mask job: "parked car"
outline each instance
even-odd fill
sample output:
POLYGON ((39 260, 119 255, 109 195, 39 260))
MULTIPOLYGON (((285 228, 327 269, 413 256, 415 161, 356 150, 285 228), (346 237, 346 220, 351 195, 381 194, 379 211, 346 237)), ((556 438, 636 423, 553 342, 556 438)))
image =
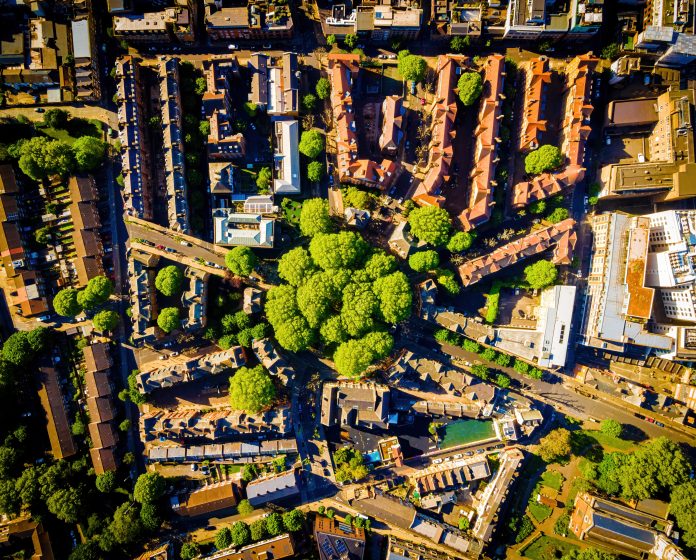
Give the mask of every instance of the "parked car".
POLYGON ((441 459, 435 459, 434 461, 433 459, 433 464, 440 464, 444 461, 441 459))
POLYGON ((45 109, 41 107, 37 107, 36 109, 35 107, 35 112, 40 113, 44 113, 45 111, 45 109))
POLYGON ((229 45, 228 46, 228 50, 238 50, 239 48, 239 46, 235 44, 231 44, 229 45))

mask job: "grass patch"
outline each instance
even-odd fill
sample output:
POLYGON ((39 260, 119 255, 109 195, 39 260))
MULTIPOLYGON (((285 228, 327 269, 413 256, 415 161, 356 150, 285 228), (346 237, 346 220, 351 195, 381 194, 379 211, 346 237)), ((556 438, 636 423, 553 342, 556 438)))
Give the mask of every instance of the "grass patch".
POLYGON ((607 448, 613 450, 625 452, 631 451, 637 448, 636 444, 633 442, 605 434, 598 430, 582 430, 580 433, 585 437, 593 439, 604 448, 607 448))
POLYGON ((553 510, 548 506, 539 503, 534 500, 536 494, 534 494, 528 505, 528 510, 531 515, 536 521, 537 523, 541 523, 551 515, 553 510))
POLYGON ((302 204, 296 201, 291 200, 287 198, 284 199, 282 205, 284 219, 291 225, 299 226, 300 220, 300 215, 302 204))
POLYGON ((541 535, 526 547, 522 552, 522 556, 535 560, 545 560, 549 558, 559 558, 578 548, 578 547, 570 543, 544 535, 541 535))
POLYGON ((498 316, 499 310, 500 292, 503 285, 501 281, 494 281, 489 292, 486 296, 486 309, 485 321, 490 324, 494 323, 498 316))
POLYGON ((71 118, 68 122, 65 129, 58 129, 41 125, 41 123, 37 123, 37 129, 44 135, 54 139, 59 140, 71 145, 80 137, 87 136, 102 138, 102 123, 95 119, 91 119, 71 118))
POLYGON ((560 472, 551 470, 546 470, 543 474, 541 478, 542 485, 552 488, 557 491, 560 491, 562 485, 564 480, 563 476, 560 472))

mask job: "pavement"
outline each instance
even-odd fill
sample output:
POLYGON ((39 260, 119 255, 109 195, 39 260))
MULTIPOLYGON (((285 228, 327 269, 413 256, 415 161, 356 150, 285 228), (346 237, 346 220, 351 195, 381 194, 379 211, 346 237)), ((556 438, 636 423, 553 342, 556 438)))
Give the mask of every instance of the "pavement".
MULTIPOLYGON (((116 112, 98 105, 68 104, 51 104, 51 108, 59 108, 67 111, 71 116, 84 119, 95 119, 106 123, 114 129, 118 128, 118 120, 116 112)), ((36 112, 34 107, 11 107, 0 110, 0 117, 12 117, 23 116, 34 121, 42 121, 43 115, 36 112)))

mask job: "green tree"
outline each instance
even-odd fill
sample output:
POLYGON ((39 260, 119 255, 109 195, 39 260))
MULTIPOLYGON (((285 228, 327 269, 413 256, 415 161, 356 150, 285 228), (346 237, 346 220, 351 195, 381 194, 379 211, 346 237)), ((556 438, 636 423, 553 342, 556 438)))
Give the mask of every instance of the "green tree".
POLYGON ((324 149, 325 143, 324 135, 317 130, 312 130, 304 131, 302 132, 298 148, 301 153, 310 159, 316 159, 324 149))
POLYGON ((474 237, 471 233, 467 232, 461 232, 461 231, 453 234, 448 241, 446 246, 449 251, 453 253, 459 253, 469 249, 473 243, 474 237))
POLYGON ((529 210, 531 214, 538 215, 543 214, 546 210, 547 205, 545 200, 538 200, 529 205, 529 210))
POLYGON ((368 210, 372 209, 377 198, 373 194, 353 186, 350 186, 341 190, 344 206, 368 210))
POLYGON ((417 252, 411 255, 408 260, 408 263, 411 269, 417 272, 425 272, 435 270, 439 265, 439 256, 437 252, 433 250, 426 250, 417 252))
POLYGON ((164 296, 173 296, 181 292, 181 290, 184 278, 182 270, 178 267, 174 265, 169 265, 159 270, 155 280, 155 286, 164 296))
POLYGON ((600 424, 600 431, 604 434, 613 437, 617 438, 621 436, 623 429, 622 425, 618 421, 611 419, 604 419, 600 424))
POLYGON ((199 131, 200 135, 207 138, 210 134, 210 122, 206 120, 201 120, 199 124, 199 131))
POLYGON ((546 144, 539 147, 538 149, 531 152, 525 157, 525 172, 530 175, 538 175, 547 171, 553 170, 561 166, 564 162, 564 158, 559 149, 555 146, 546 144))
POLYGON ((320 334, 323 341, 327 344, 339 344, 346 341, 349 337, 340 315, 336 315, 328 318, 320 327, 320 334))
POLYGON ((335 35, 333 34, 331 34, 327 36, 326 37, 327 46, 332 47, 336 44, 337 40, 335 35))
POLYGON ((3 344, 0 352, 0 356, 3 361, 14 366, 22 366, 28 363, 32 358, 32 348, 26 331, 18 331, 8 337, 3 344))
POLYGON ((44 125, 51 128, 60 129, 65 129, 68 123, 69 117, 69 113, 65 110, 54 108, 46 111, 43 116, 43 121, 44 125))
POLYGON ((464 517, 460 517, 458 521, 458 526, 461 531, 466 531, 469 529, 470 523, 468 518, 464 517))
POLYGON ((348 49, 351 50, 355 48, 358 42, 358 36, 355 34, 349 34, 344 38, 344 42, 348 49))
POLYGON ((274 512, 266 517, 267 524, 267 528, 270 536, 273 537, 281 534, 286 530, 283 524, 282 517, 278 512, 274 512))
POLYGON ((46 226, 38 229, 34 232, 34 237, 36 242, 41 245, 47 245, 51 243, 52 237, 52 231, 50 227, 46 226))
POLYGON ((387 323, 396 324, 406 319, 411 314, 412 298, 412 291, 406 275, 402 271, 398 271, 377 279, 373 285, 373 290, 379 301, 379 311, 382 317, 387 323))
POLYGON ((98 490, 103 493, 109 493, 113 491, 116 487, 116 480, 115 473, 111 471, 106 471, 96 477, 95 483, 98 490))
POLYGON ((303 529, 306 521, 306 517, 303 511, 298 509, 294 509, 284 513, 282 516, 283 523, 287 531, 293 532, 300 531, 303 529))
POLYGON ((161 310, 157 318, 157 324, 161 330, 168 334, 181 327, 181 318, 179 309, 175 307, 168 307, 161 310))
POLYGON ((203 77, 198 77, 195 81, 195 86, 194 91, 196 95, 201 96, 207 91, 207 82, 205 78, 203 77))
POLYGON ((446 210, 433 206, 427 206, 414 209, 410 214, 408 220, 412 232, 416 237, 433 245, 438 246, 446 244, 449 239, 449 235, 451 228, 451 220, 446 210))
POLYGON ((511 384, 511 380, 510 377, 503 373, 498 373, 496 376, 495 380, 495 384, 504 389, 509 388, 511 384))
POLYGON ((251 542, 251 532, 249 526, 245 522, 241 521, 237 521, 232 525, 230 529, 230 533, 233 545, 237 547, 245 546, 251 542))
POLYGON ((310 161, 307 167, 307 177, 309 181, 314 182, 319 182, 324 176, 326 171, 325 166, 322 162, 318 161, 310 161))
POLYGON ((593 548, 579 549, 575 548, 562 557, 562 560, 617 560, 616 556, 610 553, 593 548))
POLYGON ((92 309, 106 302, 113 292, 114 286, 111 280, 105 276, 101 275, 90 279, 86 286, 78 295, 78 303, 85 309, 92 309))
POLYGON ((460 290, 460 285, 456 280, 454 272, 450 270, 446 269, 440 269, 437 274, 436 281, 445 291, 452 295, 458 294, 460 290))
POLYGON ((101 560, 102 556, 99 551, 97 543, 91 541, 78 544, 76 548, 72 550, 67 560, 101 560))
POLYGON ((321 100, 325 100, 329 98, 331 91, 331 85, 330 81, 326 78, 320 78, 317 82, 315 89, 317 95, 321 100))
POLYGON ((217 550, 222 550, 228 548, 232 543, 232 537, 231 532, 229 527, 224 527, 216 533, 214 543, 217 550))
POLYGON ((419 56, 410 54, 401 55, 401 52, 398 61, 398 70, 403 80, 416 82, 420 82, 424 80, 427 67, 425 59, 419 56))
POLYGON ((481 96, 483 89, 483 82, 481 74, 477 72, 463 72, 460 77, 457 85, 459 98, 464 106, 467 107, 472 106, 481 96))
POLYGON ((612 60, 618 57, 621 51, 621 46, 617 43, 611 43, 603 48, 600 56, 605 59, 612 60))
POLYGON ((258 413, 272 403, 276 395, 275 388, 271 379, 267 372, 260 364, 252 368, 244 367, 239 368, 230 379, 230 387, 229 391, 230 403, 233 409, 245 411, 249 413, 258 413))
POLYGON ((251 514, 254 510, 254 508, 251 504, 248 499, 242 499, 237 506, 237 510, 240 515, 247 516, 251 514))
POLYGON ((569 213, 568 209, 563 207, 559 207, 554 209, 547 217, 546 219, 550 222, 555 224, 564 220, 569 217, 569 213))
POLYGON ((329 206, 327 200, 319 198, 313 198, 305 201, 302 205, 300 216, 300 229, 302 234, 306 236, 311 237, 319 233, 328 233, 332 231, 333 225, 329 213, 329 206))
POLYGON ((509 365, 511 361, 511 356, 502 353, 498 353, 495 360, 496 364, 505 367, 509 366, 509 365))
POLYGON ((157 472, 147 472, 139 476, 134 487, 134 499, 141 504, 152 503, 157 501, 163 496, 166 489, 166 482, 163 476, 157 472))
POLYGON ((260 541, 266 539, 269 535, 266 520, 265 518, 261 518, 254 521, 250 526, 251 540, 255 542, 260 541))
POLYGON ((82 508, 82 494, 81 490, 71 487, 67 487, 58 489, 47 498, 46 503, 47 509, 60 520, 69 523, 74 523, 78 521, 82 508))
POLYGON ((376 280, 395 271, 397 265, 396 260, 393 256, 380 252, 375 252, 368 260, 365 265, 364 269, 368 276, 372 280, 376 280))
POLYGON ((153 532, 160 528, 162 523, 162 519, 158 511, 156 504, 152 503, 146 503, 141 506, 140 513, 140 518, 143 528, 149 532, 153 532))
POLYGON ((127 419, 124 419, 119 425, 119 430, 122 432, 127 432, 130 430, 132 425, 131 420, 127 419))
POLYGON ((471 368, 472 374, 477 377, 484 380, 488 380, 490 376, 489 373, 489 369, 486 365, 482 364, 474 364, 471 368))
POLYGON ((307 349, 313 341, 315 336, 314 332, 309 326, 305 318, 301 316, 296 316, 286 321, 274 326, 275 333, 275 337, 280 345, 284 348, 293 352, 298 352, 307 349))
POLYGON ((258 259, 252 250, 248 247, 242 246, 238 246, 230 250, 225 257, 225 262, 228 269, 234 274, 240 276, 249 276, 253 271, 257 265, 258 259))
POLYGON ((199 545, 195 542, 188 542, 183 544, 180 552, 180 556, 181 560, 192 560, 201 554, 201 550, 199 545))
POLYGON ((104 333, 113 331, 117 326, 119 322, 119 315, 117 312, 110 310, 104 310, 95 314, 93 318, 93 324, 96 331, 104 333))
POLYGON ((541 260, 524 268, 525 281, 534 289, 543 289, 554 284, 558 275, 558 271, 555 265, 549 261, 541 260))
POLYGON ((337 349, 334 355, 334 361, 337 372, 342 375, 348 377, 359 378, 364 371, 369 367, 373 360, 374 354, 369 348, 364 347, 360 340, 352 339, 340 345, 337 349))
POLYGON ((450 41, 450 50, 455 53, 461 53, 471 45, 471 41, 469 36, 460 36, 458 35, 453 37, 450 41))
POLYGON ((105 156, 107 144, 100 139, 90 136, 82 136, 75 141, 72 147, 77 167, 80 171, 85 172, 93 171, 99 167, 103 161, 105 156))
POLYGON ((566 428, 559 428, 552 431, 546 436, 540 440, 538 448, 538 454, 546 463, 552 463, 567 458, 571 452, 571 434, 566 428))
POLYGON ((314 111, 316 107, 318 101, 317 96, 311 93, 308 93, 303 96, 302 103, 303 107, 306 111, 310 113, 314 111))
POLYGON ((299 286, 317 270, 307 250, 302 247, 297 247, 283 254, 278 264, 278 273, 279 277, 294 286, 299 286))
POLYGON ((679 527, 682 531, 682 537, 685 544, 692 548, 696 548, 696 510, 693 505, 696 504, 696 481, 692 480, 674 487, 671 494, 670 507, 670 512, 674 517, 679 527))
POLYGON ((259 170, 256 179, 256 185, 260 192, 268 192, 273 179, 272 171, 271 171, 270 167, 264 167, 259 170))
POLYGON ((252 463, 244 465, 242 472, 242 480, 247 483, 253 480, 258 477, 259 472, 255 464, 252 463))
POLYGON ((342 268, 355 268, 362 260, 366 256, 369 246, 359 234, 351 231, 342 231, 335 234, 317 234, 312 238, 309 248, 310 254, 314 263, 324 270, 342 268))
POLYGON ((258 111, 258 107, 255 103, 247 101, 243 104, 243 108, 249 117, 253 118, 257 115, 258 111))
POLYGON ((82 308, 77 299, 78 291, 72 288, 64 288, 57 293, 53 300, 53 305, 55 312, 62 316, 69 317, 74 317, 82 311, 82 308))
POLYGON ((479 352, 481 348, 480 344, 472 340, 468 339, 464 339, 463 343, 462 344, 462 348, 467 351, 473 353, 477 353, 479 352))

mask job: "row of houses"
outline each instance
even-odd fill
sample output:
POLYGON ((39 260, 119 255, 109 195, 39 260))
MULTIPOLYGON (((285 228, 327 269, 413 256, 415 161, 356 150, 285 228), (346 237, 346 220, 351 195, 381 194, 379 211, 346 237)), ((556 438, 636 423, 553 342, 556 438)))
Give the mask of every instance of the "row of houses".
POLYGON ((179 83, 179 60, 175 58, 166 58, 159 63, 160 102, 160 111, 162 119, 164 169, 166 192, 168 223, 171 230, 187 234, 190 232, 185 165, 183 142, 181 99, 179 83))
POLYGON ((149 161, 151 153, 145 133, 147 126, 145 119, 145 101, 141 85, 141 69, 132 56, 123 56, 116 61, 117 89, 117 113, 119 125, 119 138, 121 146, 122 172, 124 181, 123 190, 124 205, 126 213, 143 219, 152 220, 153 216, 152 199, 152 179, 149 161))
POLYGON ((18 182, 12 166, 8 164, 0 165, 0 257, 3 268, 6 299, 11 311, 18 316, 27 317, 40 316, 48 311, 45 282, 42 274, 35 267, 35 263, 26 249, 26 236, 29 232, 19 224, 23 213, 18 182))
POLYGON ((72 176, 68 184, 71 202, 69 209, 74 228, 73 239, 75 254, 74 265, 78 286, 84 287, 90 279, 104 274, 103 258, 104 252, 100 231, 101 224, 97 204, 99 198, 95 182, 93 177, 80 177, 72 176))
POLYGON ((221 444, 213 444, 201 446, 153 446, 146 451, 148 461, 154 463, 175 463, 198 462, 202 460, 240 462, 247 462, 251 463, 284 454, 296 454, 298 450, 296 441, 294 438, 267 440, 259 442, 243 442, 239 441, 221 444))
POLYGON ((118 463, 116 449, 118 442, 118 434, 116 428, 116 418, 117 414, 113 399, 114 389, 111 379, 111 369, 113 365, 108 344, 104 343, 88 344, 83 350, 85 373, 85 382, 88 410, 90 421, 88 428, 92 445, 90 453, 94 469, 97 475, 116 470, 118 463))
POLYGON ((292 425, 289 407, 281 406, 256 415, 240 411, 235 411, 229 408, 220 408, 207 412, 197 409, 151 410, 142 413, 140 417, 140 427, 141 441, 148 442, 165 439, 181 441, 187 439, 197 439, 215 441, 247 434, 270 434, 280 436, 290 433, 292 425))
MULTIPOLYGON (((328 56, 329 75, 331 83, 330 100, 335 130, 336 153, 338 178, 340 183, 352 183, 387 190, 396 178, 398 167, 397 162, 385 158, 379 163, 370 159, 361 158, 359 154, 353 89, 359 73, 359 56, 351 54, 339 54, 333 53, 328 56)), ((393 112, 398 108, 394 104, 393 112)), ((391 118, 392 126, 395 118, 391 118)))
POLYGON ((458 267, 458 272, 465 287, 472 285, 497 272, 530 257, 542 254, 553 248, 552 263, 566 265, 571 263, 573 250, 577 241, 577 234, 574 229, 575 221, 570 218, 556 224, 534 231, 526 236, 515 240, 499 247, 489 253, 477 258, 467 261, 458 267))
POLYGON ((71 431, 71 425, 67 411, 67 398, 62 389, 59 373, 53 362, 48 358, 43 360, 38 369, 39 388, 38 393, 40 402, 46 416, 46 427, 52 456, 57 459, 63 459, 76 455, 77 449, 71 431))
POLYGON ((151 323, 157 312, 155 290, 155 279, 154 270, 149 266, 153 259, 150 255, 131 248, 128 255, 127 270, 131 308, 131 320, 133 327, 133 336, 137 339, 148 336, 152 333, 151 323))
MULTIPOLYGON (((591 130, 590 119, 593 109, 592 103, 593 73, 599 60, 589 54, 576 56, 566 68, 566 77, 561 112, 563 119, 560 135, 560 149, 567 162, 561 170, 542 174, 529 180, 520 181, 513 188, 513 206, 520 208, 532 203, 568 191, 583 180, 585 173, 584 161, 585 155, 585 146, 591 130)), ((546 105, 549 101, 546 94, 549 90, 542 85, 549 77, 546 60, 533 60, 527 70, 523 118, 522 122, 523 132, 522 137, 527 142, 520 147, 524 150, 533 148, 538 142, 539 136, 546 124, 536 109, 546 105)))

